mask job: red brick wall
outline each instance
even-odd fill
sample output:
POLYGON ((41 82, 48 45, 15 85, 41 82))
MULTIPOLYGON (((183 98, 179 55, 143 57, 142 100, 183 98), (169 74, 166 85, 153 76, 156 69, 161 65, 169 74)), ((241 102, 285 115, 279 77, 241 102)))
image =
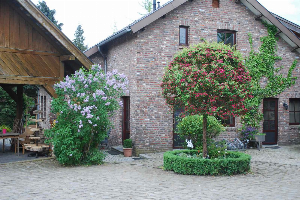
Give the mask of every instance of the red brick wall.
MULTIPOLYGON (((211 0, 196 0, 186 3, 171 12, 167 14, 165 18, 160 18, 146 27, 143 31, 123 37, 111 44, 108 53, 108 70, 117 69, 127 75, 130 81, 131 133, 138 153, 142 152, 172 149, 173 127, 172 111, 169 109, 161 95, 160 83, 164 72, 164 67, 171 61, 174 54, 183 48, 179 45, 179 26, 184 25, 189 26, 189 45, 200 43, 202 38, 204 38, 209 41, 217 41, 217 29, 228 29, 237 31, 237 48, 246 56, 249 52, 248 33, 252 33, 253 37, 253 45, 256 50, 260 44, 259 38, 267 34, 266 28, 258 21, 254 20, 255 16, 243 4, 236 4, 234 0, 220 0, 220 8, 213 8, 211 0)), ((279 143, 286 143, 299 141, 299 137, 298 130, 293 129, 293 127, 288 125, 288 111, 283 109, 282 102, 291 97, 296 98, 300 98, 300 93, 298 89, 300 78, 296 83, 297 86, 292 87, 279 96, 279 143)), ((277 63, 289 67, 295 58, 299 59, 299 54, 291 52, 291 47, 283 41, 279 39, 279 55, 283 57, 283 61, 277 63)), ((111 134, 114 138, 114 143, 121 144, 121 111, 115 119, 115 127, 111 134)), ((238 133, 237 127, 240 127, 239 120, 237 117, 236 127, 227 129, 227 133, 220 136, 219 139, 225 138, 228 139, 235 137, 238 133)), ((299 63, 294 74, 299 77, 299 63)), ((287 73, 287 69, 282 69, 283 73, 287 73)))

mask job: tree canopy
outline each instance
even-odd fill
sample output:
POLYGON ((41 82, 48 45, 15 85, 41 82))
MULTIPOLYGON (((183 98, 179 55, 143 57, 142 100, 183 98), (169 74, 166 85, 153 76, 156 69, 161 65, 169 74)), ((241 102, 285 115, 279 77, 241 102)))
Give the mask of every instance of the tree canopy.
POLYGON ((55 9, 51 10, 47 5, 45 1, 39 1, 37 5, 37 7, 40 11, 44 13, 44 15, 48 17, 61 31, 62 29, 63 23, 58 23, 58 22, 55 18, 54 16, 56 12, 56 10, 55 9))
POLYGON ((87 48, 86 44, 85 46, 84 43, 85 37, 83 36, 84 30, 83 30, 81 25, 78 25, 77 30, 76 28, 75 35, 74 33, 75 39, 73 41, 74 45, 76 45, 81 51, 85 51, 87 48))
POLYGON ((172 106, 184 106, 186 112, 192 115, 198 114, 203 115, 203 155, 205 158, 207 154, 206 135, 207 116, 218 116, 222 118, 244 114, 247 110, 245 106, 245 99, 253 97, 250 90, 251 86, 251 78, 246 68, 243 63, 243 58, 240 52, 236 51, 233 47, 220 43, 212 43, 204 42, 188 49, 185 49, 175 56, 173 60, 165 70, 165 74, 161 86, 163 90, 163 95, 166 99, 167 103, 172 106))

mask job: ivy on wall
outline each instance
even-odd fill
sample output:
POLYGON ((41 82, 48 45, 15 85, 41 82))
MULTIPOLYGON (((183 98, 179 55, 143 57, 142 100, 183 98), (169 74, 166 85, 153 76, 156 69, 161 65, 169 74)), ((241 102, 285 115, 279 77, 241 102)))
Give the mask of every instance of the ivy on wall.
POLYGON ((295 84, 296 77, 292 77, 292 73, 298 63, 296 59, 289 68, 287 76, 285 77, 279 72, 284 66, 276 67, 275 65, 277 60, 282 60, 282 58, 277 55, 277 39, 275 35, 277 31, 276 26, 268 24, 267 22, 262 22, 266 27, 268 31, 268 35, 260 38, 262 44, 259 49, 259 52, 254 52, 253 47, 252 35, 248 33, 251 50, 249 55, 246 59, 245 64, 249 71, 250 72, 252 87, 253 98, 247 100, 246 104, 249 111, 242 117, 243 125, 246 126, 259 127, 259 122, 263 119, 263 115, 259 109, 260 104, 264 98, 269 98, 274 97, 282 92, 286 89, 295 84), (263 86, 261 83, 264 78, 268 81, 263 86))

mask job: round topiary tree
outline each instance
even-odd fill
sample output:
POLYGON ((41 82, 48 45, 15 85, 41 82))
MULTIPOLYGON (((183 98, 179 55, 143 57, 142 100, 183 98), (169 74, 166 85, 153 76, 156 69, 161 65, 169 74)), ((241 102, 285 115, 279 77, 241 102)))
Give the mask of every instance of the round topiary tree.
POLYGON ((207 117, 216 115, 222 118, 230 116, 236 116, 247 111, 244 105, 245 99, 253 97, 250 92, 251 83, 250 85, 251 78, 244 65, 242 55, 232 47, 226 45, 221 43, 212 43, 204 42, 188 49, 185 49, 176 55, 173 60, 165 70, 165 74, 161 86, 163 91, 163 95, 166 99, 167 104, 174 106, 180 105, 185 107, 185 111, 192 115, 198 114, 203 115, 203 157, 207 157, 207 143, 206 139, 207 133, 207 117))
POLYGON ((54 147, 54 153, 58 161, 62 164, 68 165, 89 164, 101 164, 104 156, 99 150, 99 145, 107 136, 107 132, 111 127, 111 123, 109 119, 122 102, 117 101, 124 94, 127 89, 128 79, 122 74, 118 74, 115 70, 106 74, 102 71, 100 66, 95 65, 89 70, 81 69, 70 77, 67 76, 64 81, 54 85, 54 88, 58 97, 53 99, 51 104, 53 113, 57 113, 57 119, 55 125, 48 131, 45 134, 54 147))
MULTIPOLYGON (((199 149, 203 146, 202 142, 203 134, 203 116, 197 115, 188 115, 190 116, 186 116, 178 123, 176 132, 181 136, 186 138, 187 137, 192 140, 192 141, 194 148, 199 149)), ((207 133, 208 131, 207 138, 209 140, 218 136, 223 130, 224 132, 224 128, 220 121, 216 119, 216 118, 212 116, 208 116, 207 121, 208 126, 207 127, 207 133)))

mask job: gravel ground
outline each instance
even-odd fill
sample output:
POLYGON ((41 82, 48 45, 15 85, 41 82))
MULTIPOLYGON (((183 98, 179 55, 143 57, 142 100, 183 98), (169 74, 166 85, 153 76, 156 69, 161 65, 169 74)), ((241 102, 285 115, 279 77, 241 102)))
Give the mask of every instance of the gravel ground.
POLYGON ((251 172, 245 175, 225 176, 202 176, 184 175, 176 174, 171 171, 164 171, 162 167, 163 163, 163 153, 146 154, 141 156, 145 159, 135 158, 125 158, 121 155, 108 155, 105 160, 105 164, 97 166, 64 167, 60 165, 53 159, 48 159, 31 161, 0 164, 1 180, 0 178, 1 192, 0 199, 6 200, 15 199, 104 199, 223 199, 299 199, 300 193, 300 145, 284 146, 278 149, 264 148, 260 151, 253 149, 245 151, 252 156, 251 167, 251 172))

